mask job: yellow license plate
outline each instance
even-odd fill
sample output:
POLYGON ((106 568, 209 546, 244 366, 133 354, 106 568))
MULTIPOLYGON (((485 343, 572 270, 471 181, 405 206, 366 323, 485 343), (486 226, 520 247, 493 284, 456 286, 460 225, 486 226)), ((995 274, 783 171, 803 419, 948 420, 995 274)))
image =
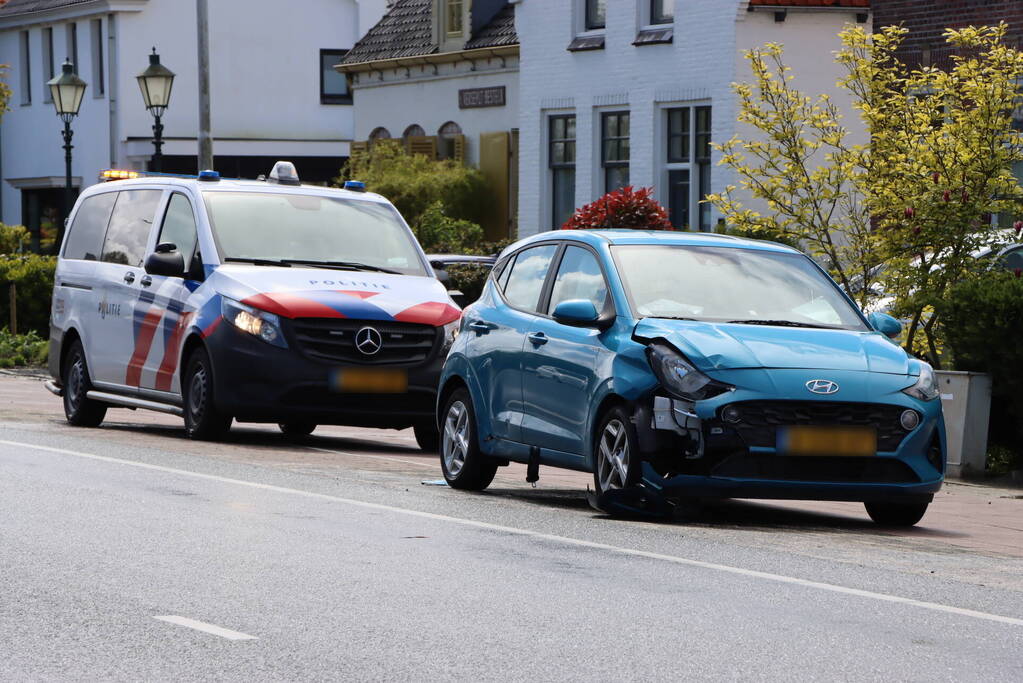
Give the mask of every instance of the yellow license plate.
POLYGON ((793 426, 778 428, 778 451, 788 455, 847 456, 874 456, 877 451, 877 442, 876 431, 869 427, 833 427, 811 426, 793 426))
POLYGON ((343 368, 334 372, 332 377, 331 386, 335 391, 345 393, 406 393, 408 388, 408 380, 407 371, 403 369, 379 369, 343 368))

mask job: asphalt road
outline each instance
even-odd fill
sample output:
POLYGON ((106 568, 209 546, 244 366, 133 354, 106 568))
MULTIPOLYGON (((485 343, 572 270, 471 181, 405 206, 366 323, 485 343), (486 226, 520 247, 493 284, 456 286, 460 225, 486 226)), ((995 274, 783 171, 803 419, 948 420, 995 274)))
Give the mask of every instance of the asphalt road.
MULTIPOLYGON (((435 461, 412 448, 409 434, 338 429, 294 443, 263 427, 238 428, 227 443, 207 447, 183 439, 175 420, 117 410, 99 430, 74 429, 60 423, 59 402, 30 394, 24 381, 0 381, 0 680, 313 680, 610 680, 614 679, 1023 680, 1023 531, 1008 530, 1009 551, 971 549, 953 524, 897 534, 877 531, 857 515, 799 506, 730 502, 714 506, 694 519, 665 524, 611 520, 589 509, 579 479, 545 476, 536 490, 523 486, 516 471, 504 471, 490 493, 472 495, 424 483, 439 478, 435 461)), ((954 489, 959 498, 976 497, 979 509, 1023 511, 1018 498, 954 489)))

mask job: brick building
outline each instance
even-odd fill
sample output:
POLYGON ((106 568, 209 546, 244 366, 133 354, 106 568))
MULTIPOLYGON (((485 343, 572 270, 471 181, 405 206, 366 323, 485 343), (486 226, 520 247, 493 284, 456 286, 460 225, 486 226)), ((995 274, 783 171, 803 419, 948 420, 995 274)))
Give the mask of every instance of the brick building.
POLYGON ((946 28, 962 28, 966 26, 994 25, 1003 20, 1009 25, 1009 39, 1012 44, 1023 45, 1023 3, 1018 0, 931 0, 924 2, 917 0, 872 0, 873 24, 875 30, 891 25, 902 25, 910 31, 900 50, 901 61, 913 66, 948 66, 951 52, 942 35, 946 28))

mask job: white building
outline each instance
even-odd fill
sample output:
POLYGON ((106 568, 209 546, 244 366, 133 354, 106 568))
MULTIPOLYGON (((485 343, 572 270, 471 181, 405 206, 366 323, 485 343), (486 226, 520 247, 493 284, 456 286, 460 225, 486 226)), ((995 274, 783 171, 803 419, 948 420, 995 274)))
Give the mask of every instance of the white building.
POLYGON ((355 46, 337 69, 350 78, 355 106, 355 136, 357 148, 377 139, 401 139, 411 152, 437 158, 455 158, 480 168, 495 193, 494 211, 483 226, 491 240, 514 235, 516 207, 519 50, 513 6, 506 0, 395 0, 386 14, 355 46))
POLYGON ((718 155, 710 149, 710 141, 726 141, 736 134, 751 135, 736 123, 737 102, 729 84, 752 79, 742 51, 771 42, 784 43, 786 63, 794 68, 796 87, 811 95, 829 92, 847 113, 845 124, 856 131, 857 141, 865 141, 865 133, 835 84, 841 74, 832 54, 841 46, 836 35, 846 23, 869 24, 869 0, 518 0, 515 18, 521 45, 520 92, 520 161, 519 236, 559 227, 573 210, 624 184, 653 188, 677 226, 695 230, 712 230, 718 220, 712 207, 699 201, 706 194, 738 182, 728 168, 717 166, 718 155))
MULTIPOLYGON (((109 167, 145 168, 152 153, 152 118, 145 109, 135 76, 148 65, 148 56, 155 45, 163 64, 177 74, 164 122, 163 170, 190 173, 197 171, 198 88, 196 0, 8 0, 0 9, 0 62, 11 66, 6 78, 13 90, 10 110, 0 124, 0 210, 4 224, 24 224, 38 235, 40 229, 51 231, 63 212, 64 162, 61 129, 45 84, 69 57, 88 86, 78 118, 74 122, 73 177, 77 189, 95 183, 100 170, 109 167)), ((275 158, 292 159, 307 180, 324 181, 336 176, 349 151, 354 132, 351 101, 344 79, 332 69, 367 29, 378 21, 386 8, 386 0, 213 0, 209 1, 211 118, 216 168, 224 175, 250 177, 267 172, 275 158)))

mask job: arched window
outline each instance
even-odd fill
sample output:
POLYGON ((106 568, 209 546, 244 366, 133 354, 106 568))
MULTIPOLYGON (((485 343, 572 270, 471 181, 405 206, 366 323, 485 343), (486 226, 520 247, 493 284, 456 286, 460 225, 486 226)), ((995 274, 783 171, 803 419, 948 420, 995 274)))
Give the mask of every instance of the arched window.
POLYGON ((461 127, 456 123, 452 121, 448 121, 439 128, 438 133, 439 142, 438 149, 440 158, 445 159, 455 159, 462 160, 464 156, 464 138, 461 127))
POLYGON ((425 131, 420 125, 416 124, 412 124, 406 128, 404 132, 402 137, 406 140, 411 137, 420 137, 425 136, 425 131))
POLYGON ((371 133, 369 137, 371 141, 390 139, 391 135, 387 129, 383 127, 376 127, 371 133))

